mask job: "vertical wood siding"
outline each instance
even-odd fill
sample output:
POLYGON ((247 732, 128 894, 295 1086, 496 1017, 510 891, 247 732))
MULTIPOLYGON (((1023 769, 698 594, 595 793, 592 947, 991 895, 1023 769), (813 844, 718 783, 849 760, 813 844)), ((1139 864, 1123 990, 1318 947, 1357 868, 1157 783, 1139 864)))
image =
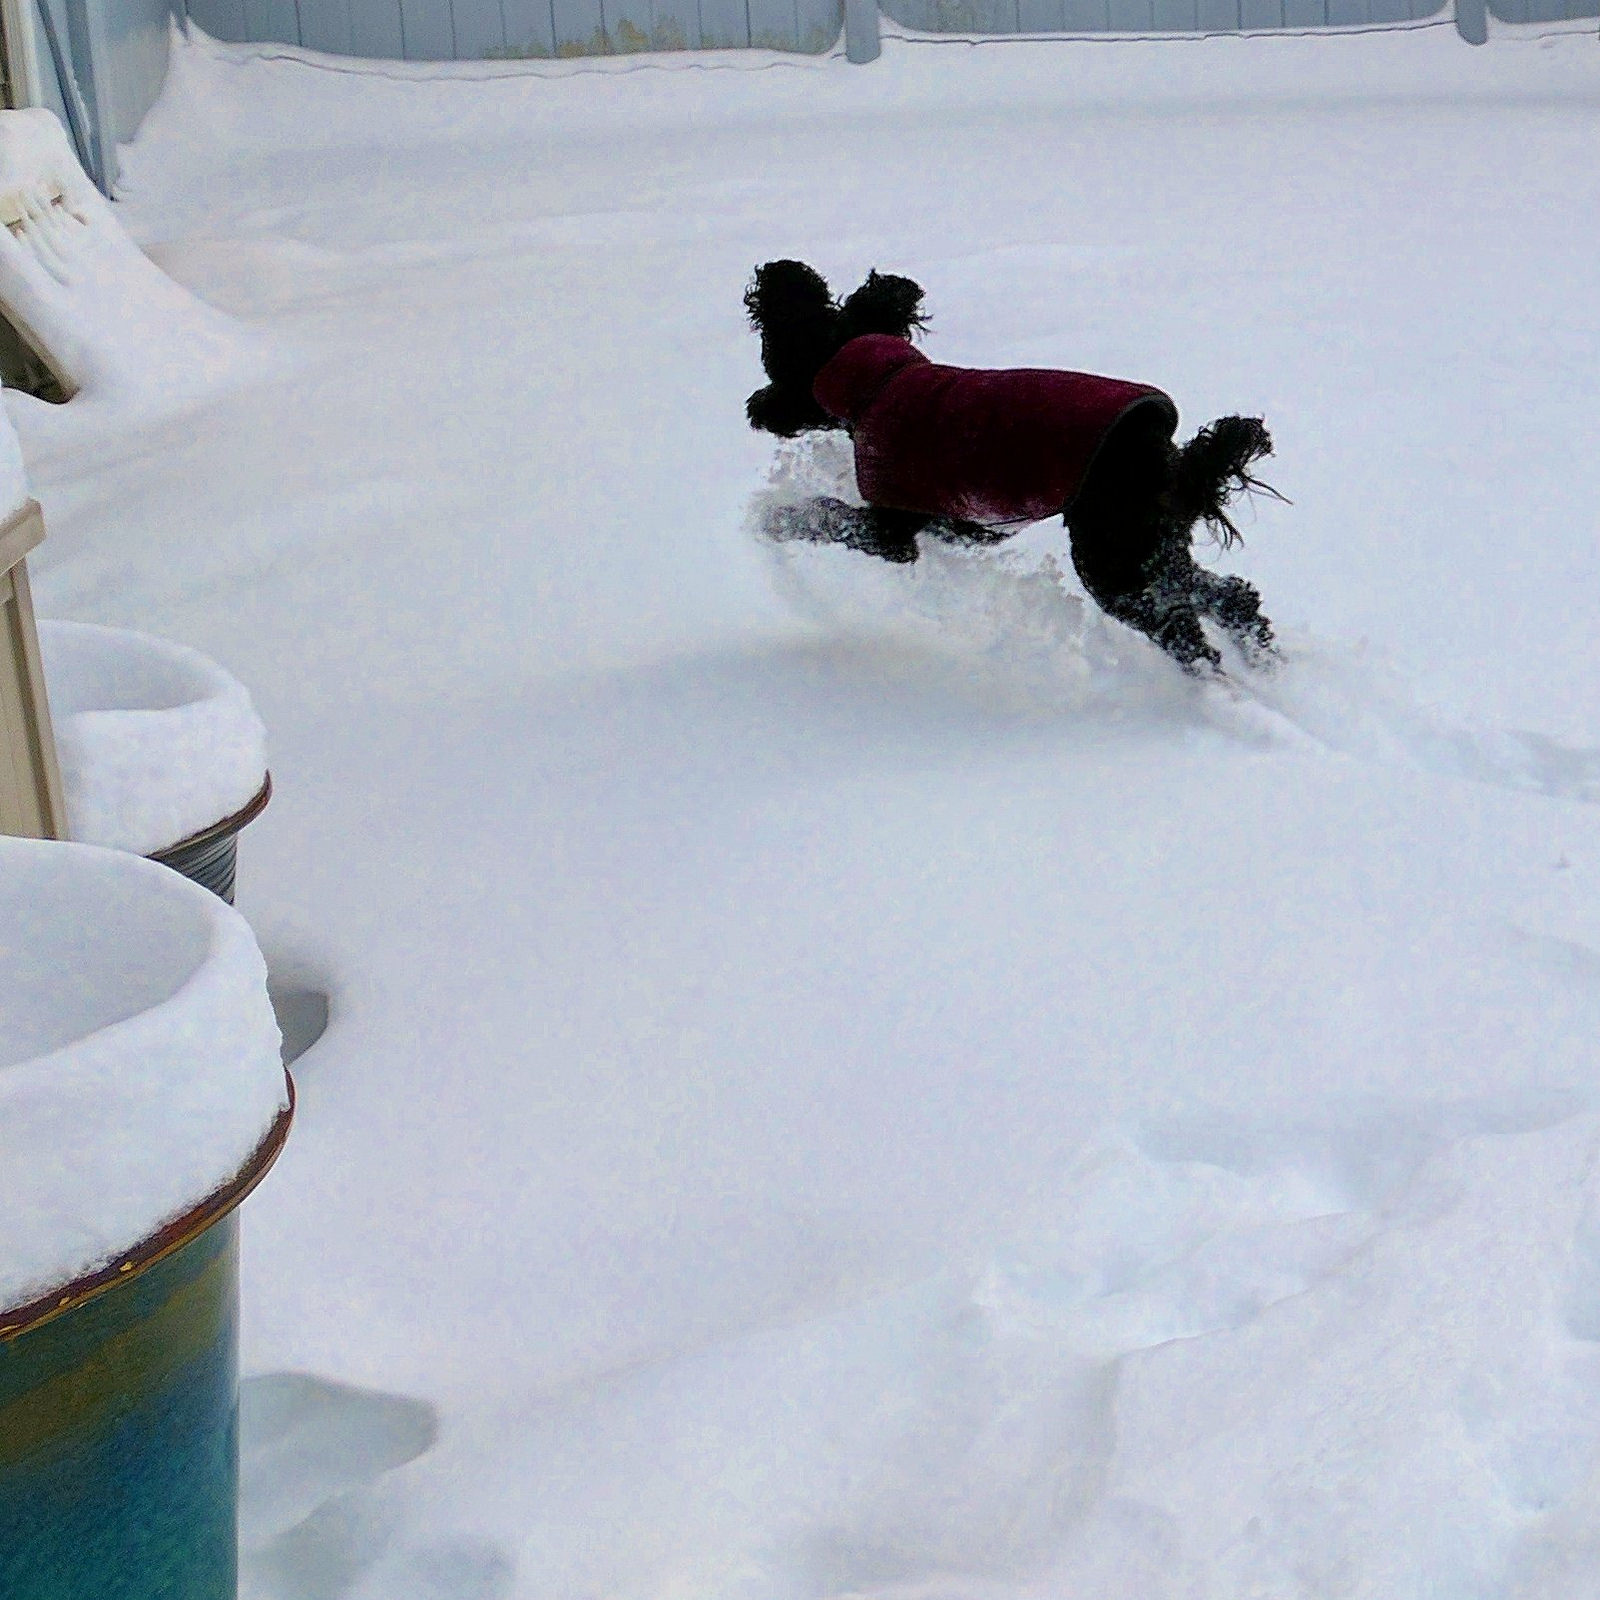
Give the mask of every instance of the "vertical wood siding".
POLYGON ((1510 23, 1540 23, 1567 20, 1582 20, 1595 17, 1600 7, 1595 0, 1489 0, 1488 10, 1497 19, 1510 23))
MULTIPOLYGON (((756 47, 815 54, 825 53, 839 41, 843 19, 843 0, 187 0, 188 16, 209 35, 231 42, 283 42, 330 53, 416 61, 545 58, 676 50, 756 47)), ((1034 0, 938 0, 956 13, 1014 32, 1018 5, 1034 0)))
MULTIPOLYGON (((63 51, 90 124, 91 158, 107 186, 115 179, 115 144, 130 139, 165 78, 168 10, 187 15, 213 37, 234 42, 278 42, 371 59, 429 61, 542 58, 664 50, 762 47, 820 55, 838 44, 843 26, 844 0, 39 0, 57 20, 63 51)), ((1023 33, 1191 33, 1386 26, 1441 17, 1452 0, 880 0, 886 16, 918 31, 1001 35, 1023 33)), ((1486 0, 1490 15, 1511 25, 1589 19, 1600 15, 1600 0, 1486 0)))
MULTIPOLYGON (((987 33, 1194 33, 1379 26, 1418 21, 1442 14, 1450 0, 882 0, 884 14, 903 26, 922 32, 987 33)), ((1513 21, 1502 6, 1519 6, 1532 13, 1514 20, 1545 20, 1558 16, 1595 16, 1598 0, 1489 0, 1495 15, 1513 21)))
MULTIPOLYGON (((758 47, 821 54, 839 42, 843 0, 180 0, 199 27, 223 40, 291 43, 336 54, 419 61, 566 57, 651 51, 758 47)), ((1443 15, 1451 0, 881 0, 884 14, 904 26, 923 32, 1003 35, 1015 33, 1193 33, 1384 26, 1425 20, 1443 15)), ((1490 13, 1514 24, 1586 18, 1600 14, 1600 0, 1489 0, 1490 13)), ((110 6, 163 4, 166 0, 108 0, 110 6)))

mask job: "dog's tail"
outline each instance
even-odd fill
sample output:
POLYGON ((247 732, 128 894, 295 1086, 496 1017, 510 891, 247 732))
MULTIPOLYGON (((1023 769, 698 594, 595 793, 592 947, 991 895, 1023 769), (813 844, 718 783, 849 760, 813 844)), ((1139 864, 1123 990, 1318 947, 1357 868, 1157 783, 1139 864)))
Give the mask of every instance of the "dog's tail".
POLYGON ((1226 549, 1242 538, 1227 512, 1227 505, 1238 492, 1262 492, 1283 501, 1283 496, 1253 474, 1250 467, 1273 452, 1272 440, 1261 418, 1226 416, 1207 425, 1177 452, 1169 495, 1174 518, 1186 529, 1203 520, 1226 549))

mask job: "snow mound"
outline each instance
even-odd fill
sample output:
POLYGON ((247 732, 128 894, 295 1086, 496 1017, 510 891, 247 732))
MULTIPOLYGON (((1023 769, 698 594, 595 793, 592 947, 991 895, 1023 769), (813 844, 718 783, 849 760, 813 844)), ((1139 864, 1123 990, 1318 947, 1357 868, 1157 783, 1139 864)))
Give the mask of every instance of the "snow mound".
POLYGON ((154 862, 86 846, 5 838, 0 843, 0 1212, 0 1307, 21 1305, 108 1262, 228 1182, 256 1149, 287 1100, 263 959, 246 922, 214 896, 154 862))
POLYGON ((165 849, 241 810, 261 789, 266 768, 265 731, 245 687, 207 657, 192 649, 132 631, 79 623, 41 620, 38 629, 72 838, 78 841, 146 854, 165 849))
POLYGON ((0 303, 69 390, 130 396, 157 407, 206 389, 220 376, 235 372, 246 355, 259 362, 263 354, 250 334, 167 277, 142 253, 77 162, 60 125, 50 112, 36 108, 0 113, 0 303))

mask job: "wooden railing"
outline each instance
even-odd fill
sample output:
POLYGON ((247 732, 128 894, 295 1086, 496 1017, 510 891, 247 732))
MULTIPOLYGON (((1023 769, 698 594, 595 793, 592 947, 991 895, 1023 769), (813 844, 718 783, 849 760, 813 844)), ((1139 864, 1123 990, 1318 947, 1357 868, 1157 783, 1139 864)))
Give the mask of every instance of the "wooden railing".
POLYGON ((26 567, 26 556, 45 536, 40 507, 32 500, 0 524, 0 834, 53 839, 65 838, 65 812, 26 567))

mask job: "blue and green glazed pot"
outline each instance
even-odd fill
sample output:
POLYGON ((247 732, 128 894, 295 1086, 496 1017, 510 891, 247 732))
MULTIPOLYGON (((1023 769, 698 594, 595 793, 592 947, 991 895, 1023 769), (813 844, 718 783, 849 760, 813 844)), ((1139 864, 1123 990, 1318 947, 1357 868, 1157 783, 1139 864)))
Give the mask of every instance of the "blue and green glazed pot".
POLYGON ((293 1100, 236 1180, 198 1207, 95 1274, 28 1306, 0 1313, 0 1595, 6 1600, 233 1600, 236 1591, 238 1229, 237 1206, 268 1170, 283 1144, 293 1100))

